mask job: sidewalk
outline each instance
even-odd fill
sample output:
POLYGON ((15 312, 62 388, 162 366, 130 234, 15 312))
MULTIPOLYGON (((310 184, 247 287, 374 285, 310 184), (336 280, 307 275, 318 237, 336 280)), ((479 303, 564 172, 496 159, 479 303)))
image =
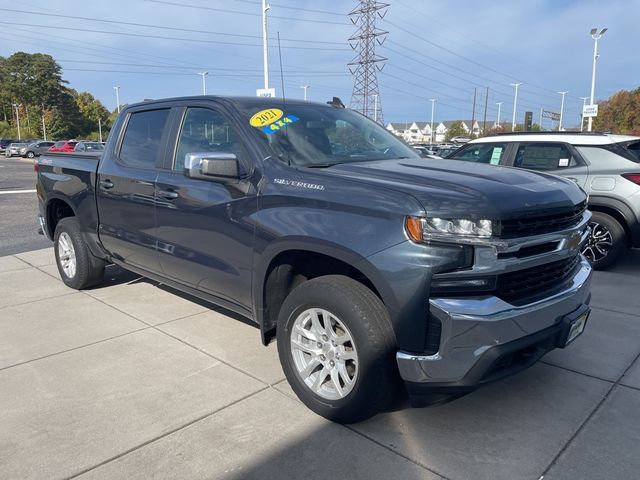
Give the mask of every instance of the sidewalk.
POLYGON ((425 409, 402 408, 349 427, 333 424, 308 411, 292 394, 279 365, 276 346, 262 347, 257 329, 204 303, 112 266, 104 286, 80 293, 67 288, 59 279, 51 248, 0 258, 0 479, 47 478, 239 478, 488 479, 580 479, 596 478, 637 479, 640 474, 640 299, 640 253, 635 251, 621 271, 597 273, 593 295, 594 311, 584 336, 568 349, 553 352, 530 370, 450 403, 425 409))

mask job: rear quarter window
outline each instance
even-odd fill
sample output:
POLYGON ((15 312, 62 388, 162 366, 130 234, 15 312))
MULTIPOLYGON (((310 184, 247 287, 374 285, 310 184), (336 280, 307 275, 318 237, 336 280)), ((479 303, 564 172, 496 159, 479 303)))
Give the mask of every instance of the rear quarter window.
POLYGON ((161 139, 169 116, 169 109, 146 111, 131 113, 127 123, 125 132, 119 154, 119 159, 124 165, 137 168, 155 168, 158 157, 161 139))

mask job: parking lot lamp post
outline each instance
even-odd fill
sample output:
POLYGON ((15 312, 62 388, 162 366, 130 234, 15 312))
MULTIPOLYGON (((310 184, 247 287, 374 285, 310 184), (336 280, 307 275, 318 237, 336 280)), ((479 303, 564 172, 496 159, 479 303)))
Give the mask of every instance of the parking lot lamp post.
POLYGON ((209 72, 207 71, 203 71, 205 72, 199 72, 198 75, 200 75, 202 78, 202 95, 206 95, 206 76, 207 76, 209 72))
POLYGON ((434 111, 436 99, 431 98, 433 99, 430 99, 431 105, 431 113, 430 134, 430 143, 433 144, 434 142, 433 123, 434 125, 434 111))
POLYGON ((102 134, 101 119, 99 116, 98 120, 99 134, 99 140, 102 144, 103 139, 102 134))
POLYGON ((512 126, 512 132, 515 131, 516 123, 517 100, 518 94, 518 89, 521 84, 522 86, 522 83, 511 83, 510 85, 514 87, 515 87, 514 103, 513 107, 512 126))
MULTIPOLYGON (((591 36, 594 40, 594 52, 592 70, 591 92, 590 97, 590 105, 594 105, 595 81, 596 71, 596 67, 597 61, 599 57, 598 48, 598 40, 604 35, 608 28, 604 28, 598 32, 598 28, 592 28, 590 32, 591 36)), ((592 128, 593 117, 590 116, 588 122, 588 131, 591 132, 592 128)))
POLYGON ((116 93, 116 100, 117 112, 120 113, 120 105, 119 92, 120 86, 115 86, 113 87, 116 93))
POLYGON ((580 97, 583 101, 583 109, 581 113, 581 126, 580 131, 582 132, 584 129, 584 108, 586 105, 586 100, 590 98, 588 97, 580 97))
POLYGON ((374 98, 374 120, 377 124, 378 120, 378 114, 377 116, 378 108, 378 96, 379 95, 375 94, 371 96, 375 97, 374 98))
POLYGON ((560 91, 562 92, 556 92, 561 95, 562 98, 561 103, 560 115, 558 127, 558 131, 562 131, 563 113, 564 107, 564 103, 565 95, 569 92, 565 91, 560 91))
POLYGON ((15 109, 16 114, 17 130, 18 136, 18 140, 21 140, 20 117, 19 119, 19 108, 23 105, 19 104, 13 104, 13 106, 15 109))
POLYGON ((497 106, 498 106, 497 119, 497 124, 498 128, 500 128, 501 122, 501 105, 504 103, 502 102, 496 102, 497 106))
POLYGON ((299 88, 302 88, 304 91, 304 96, 303 98, 306 102, 307 98, 307 91, 309 87, 310 89, 310 85, 304 85, 299 88))

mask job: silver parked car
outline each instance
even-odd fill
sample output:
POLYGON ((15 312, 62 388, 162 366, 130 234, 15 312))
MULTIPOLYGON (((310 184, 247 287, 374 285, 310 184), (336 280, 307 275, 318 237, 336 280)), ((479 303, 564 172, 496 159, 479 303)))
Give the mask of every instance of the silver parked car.
POLYGON ((102 152, 104 149, 104 143, 99 142, 87 141, 79 141, 74 148, 74 152, 102 152))
POLYGON ((50 147, 54 145, 55 142, 45 141, 38 141, 40 142, 35 142, 28 145, 22 155, 23 157, 32 158, 40 156, 42 154, 47 152, 50 147))
POLYGON ((6 148, 5 155, 6 157, 21 156, 21 154, 22 156, 21 149, 26 149, 27 145, 26 143, 12 143, 6 148))
POLYGON ((640 137, 592 133, 550 132, 524 132, 504 134, 473 140, 448 157, 449 159, 523 168, 560 175, 575 182, 589 194, 588 207, 593 213, 590 238, 582 252, 598 270, 612 265, 628 247, 640 247, 640 137))

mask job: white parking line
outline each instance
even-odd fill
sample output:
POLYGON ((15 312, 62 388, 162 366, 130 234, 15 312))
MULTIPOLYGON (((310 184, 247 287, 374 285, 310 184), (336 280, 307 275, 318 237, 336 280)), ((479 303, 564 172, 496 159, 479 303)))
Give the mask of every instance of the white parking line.
POLYGON ((34 189, 32 190, 14 190, 0 191, 0 195, 7 194, 11 194, 30 193, 34 193, 37 191, 34 189))

